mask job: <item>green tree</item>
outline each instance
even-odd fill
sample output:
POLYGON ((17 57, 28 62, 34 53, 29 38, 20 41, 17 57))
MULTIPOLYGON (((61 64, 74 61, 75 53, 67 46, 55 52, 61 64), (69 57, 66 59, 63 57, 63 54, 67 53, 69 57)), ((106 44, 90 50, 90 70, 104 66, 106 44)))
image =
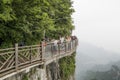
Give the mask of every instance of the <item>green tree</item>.
POLYGON ((27 45, 35 44, 40 42, 44 36, 44 30, 46 33, 46 37, 53 38, 57 38, 61 35, 62 36, 66 36, 71 34, 71 30, 75 29, 74 28, 74 26, 72 24, 71 14, 75 11, 74 10, 72 7, 72 2, 69 0, 0 0, 0 46, 1 48, 10 47, 14 45, 14 43, 26 42, 24 43, 27 45))

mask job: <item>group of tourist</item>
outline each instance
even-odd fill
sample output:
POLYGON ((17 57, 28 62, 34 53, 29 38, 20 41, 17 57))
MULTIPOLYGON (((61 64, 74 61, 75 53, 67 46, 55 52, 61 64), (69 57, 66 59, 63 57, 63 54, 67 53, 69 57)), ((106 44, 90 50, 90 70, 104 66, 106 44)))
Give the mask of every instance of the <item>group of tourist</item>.
POLYGON ((65 41, 66 42, 71 42, 69 41, 74 40, 78 38, 75 36, 68 36, 66 37, 60 37, 60 39, 58 40, 54 39, 56 40, 52 40, 52 41, 55 45, 60 44, 61 44, 65 41))
POLYGON ((74 36, 68 36, 66 37, 60 37, 59 41, 58 39, 57 41, 56 39, 51 42, 53 42, 55 46, 59 44, 63 44, 64 42, 64 41, 68 43, 73 39, 72 37, 74 36))

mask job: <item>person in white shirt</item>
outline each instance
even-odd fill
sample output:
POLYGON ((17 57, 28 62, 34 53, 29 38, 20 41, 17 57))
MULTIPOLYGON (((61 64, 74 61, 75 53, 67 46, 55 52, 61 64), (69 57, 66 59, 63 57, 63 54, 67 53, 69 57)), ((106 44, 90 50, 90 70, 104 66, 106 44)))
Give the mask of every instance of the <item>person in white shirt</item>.
POLYGON ((53 46, 53 50, 56 54, 58 44, 58 40, 54 40, 53 43, 54 43, 53 46))
POLYGON ((61 48, 64 49, 64 44, 63 43, 65 39, 63 38, 65 37, 60 37, 61 48))
POLYGON ((64 37, 60 37, 61 44, 62 43, 64 42, 64 37))
POLYGON ((54 46, 57 46, 58 40, 54 40, 54 46))

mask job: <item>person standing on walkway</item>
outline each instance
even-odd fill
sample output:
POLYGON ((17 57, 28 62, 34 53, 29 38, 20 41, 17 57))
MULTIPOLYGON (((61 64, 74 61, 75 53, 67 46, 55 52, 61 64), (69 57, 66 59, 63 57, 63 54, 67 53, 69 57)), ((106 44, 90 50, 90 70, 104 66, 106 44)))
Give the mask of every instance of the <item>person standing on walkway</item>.
POLYGON ((64 37, 60 37, 60 44, 58 45, 61 45, 61 48, 64 49, 64 43, 63 45, 64 41, 64 37))
POLYGON ((57 52, 58 40, 54 40, 53 44, 54 42, 53 48, 53 52, 56 53, 57 53, 57 52))
POLYGON ((68 35, 66 40, 67 42, 68 47, 67 45, 69 51, 71 47, 71 37, 69 36, 68 35))
POLYGON ((60 37, 60 39, 61 45, 64 41, 64 37, 60 37))

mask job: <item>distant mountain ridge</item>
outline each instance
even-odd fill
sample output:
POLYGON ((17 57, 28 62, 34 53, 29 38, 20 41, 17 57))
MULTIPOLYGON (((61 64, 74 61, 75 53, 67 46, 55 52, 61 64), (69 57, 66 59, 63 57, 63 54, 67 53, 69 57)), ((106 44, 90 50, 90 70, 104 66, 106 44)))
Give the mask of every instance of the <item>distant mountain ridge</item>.
POLYGON ((95 60, 96 60, 96 62, 100 63, 98 64, 102 63, 100 64, 106 63, 104 64, 111 62, 117 61, 120 60, 120 55, 117 53, 108 51, 101 47, 98 47, 88 43, 82 42, 81 42, 79 47, 78 48, 78 52, 81 52, 78 54, 82 54, 81 53, 90 57, 95 60))
MULTIPOLYGON (((96 46, 88 43, 82 42, 80 42, 77 50, 76 61, 76 80, 83 80, 82 78, 85 74, 86 71, 92 69, 96 68, 94 69, 97 70, 102 70, 104 69, 105 71, 106 67, 103 65, 111 65, 108 63, 113 63, 120 60, 120 55, 117 53, 108 51, 103 48, 99 47, 96 46)), ((106 68, 110 69, 112 67, 107 68, 109 67, 106 68)))

